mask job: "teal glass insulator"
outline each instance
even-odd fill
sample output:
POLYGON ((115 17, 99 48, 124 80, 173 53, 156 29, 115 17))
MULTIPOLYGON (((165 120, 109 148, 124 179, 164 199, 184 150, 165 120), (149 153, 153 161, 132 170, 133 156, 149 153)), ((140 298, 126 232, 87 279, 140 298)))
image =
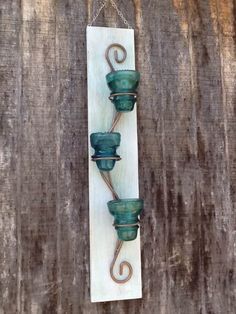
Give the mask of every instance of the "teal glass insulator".
POLYGON ((95 152, 93 156, 92 155, 92 160, 96 161, 97 167, 102 171, 111 171, 114 167, 116 161, 121 159, 120 158, 120 157, 116 152, 117 147, 120 145, 120 141, 121 137, 120 133, 114 132, 109 133, 109 132, 104 133, 100 132, 96 133, 91 133, 90 138, 91 146, 94 148, 95 152))
POLYGON ((118 200, 114 200, 107 203, 109 211, 114 217, 114 225, 117 231, 118 238, 123 241, 130 241, 136 239, 139 226, 138 225, 139 220, 138 216, 139 216, 143 208, 143 199, 120 199, 118 200))
POLYGON ((127 112, 132 111, 136 102, 136 91, 139 83, 140 77, 140 72, 133 70, 119 70, 111 72, 106 75, 106 79, 108 86, 111 91, 110 99, 115 106, 116 110, 120 112, 127 112))

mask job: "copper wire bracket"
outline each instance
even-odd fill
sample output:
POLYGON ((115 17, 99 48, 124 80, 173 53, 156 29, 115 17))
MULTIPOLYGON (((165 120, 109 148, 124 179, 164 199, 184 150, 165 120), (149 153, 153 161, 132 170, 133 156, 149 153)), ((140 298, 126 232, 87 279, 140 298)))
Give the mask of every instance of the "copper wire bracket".
MULTIPOLYGON (((121 249, 124 242, 118 239, 113 259, 110 266, 110 275, 113 281, 119 284, 123 284, 129 281, 132 276, 133 272, 132 267, 130 263, 126 261, 122 261, 119 266, 119 273, 122 277, 125 266, 128 270, 128 275, 123 279, 118 279, 114 274, 114 267, 121 249)), ((126 49, 120 44, 115 43, 108 46, 105 53, 105 57, 109 65, 112 72, 115 71, 110 59, 109 53, 112 48, 119 48, 123 52, 123 56, 119 59, 117 50, 114 51, 114 59, 117 63, 121 63, 125 61, 127 54, 126 49)), ((111 180, 110 171, 106 172, 100 171, 101 176, 104 181, 111 192, 114 199, 119 200, 119 197, 114 188, 111 180)), ((121 112, 116 112, 115 116, 113 120, 112 125, 108 132, 112 132, 120 119, 122 114, 121 112)), ((92 156, 92 161, 103 160, 119 160, 122 159, 118 156, 104 157, 100 157, 92 156)), ((114 93, 110 95, 109 99, 112 100, 112 97, 124 95, 131 95, 136 97, 138 95, 135 93, 114 93)), ((138 222, 134 224, 130 224, 130 226, 138 226, 138 222)), ((120 227, 120 225, 114 225, 115 226, 120 227)), ((128 226, 127 224, 123 226, 128 226)))
POLYGON ((120 156, 114 156, 102 157, 98 157, 94 156, 94 158, 92 155, 91 159, 92 161, 103 160, 114 160, 118 161, 122 159, 121 158, 120 156))
MULTIPOLYGON (((115 250, 113 259, 110 266, 110 275, 113 281, 119 284, 123 284, 129 281, 132 276, 133 272, 133 271, 132 267, 130 263, 126 261, 121 262, 119 269, 119 273, 122 277, 124 266, 126 266, 127 267, 129 272, 127 277, 124 279, 119 279, 115 277, 114 272, 114 267, 119 254, 123 244, 123 241, 119 240, 117 240, 117 245, 115 250)), ((105 173, 101 171, 100 172, 100 173, 105 183, 106 183, 112 194, 114 199, 119 199, 119 197, 114 189, 109 172, 108 172, 106 176, 105 173)))
POLYGON ((115 199, 119 199, 119 197, 114 188, 111 180, 110 174, 108 171, 106 175, 104 172, 100 171, 101 176, 109 189, 111 192, 114 200, 115 199))
POLYGON ((121 117, 122 113, 120 112, 116 112, 116 114, 113 120, 112 125, 108 132, 111 132, 109 133, 113 132, 115 127, 119 121, 121 117))
POLYGON ((115 96, 124 96, 128 95, 133 96, 136 98, 137 98, 137 93, 125 92, 121 93, 113 93, 109 95, 111 96, 107 97, 112 101, 113 100, 115 96))
POLYGON ((131 227, 135 226, 139 227, 140 226, 140 222, 138 221, 137 223, 129 224, 124 224, 120 225, 122 224, 117 224, 113 223, 113 226, 116 227, 131 227))

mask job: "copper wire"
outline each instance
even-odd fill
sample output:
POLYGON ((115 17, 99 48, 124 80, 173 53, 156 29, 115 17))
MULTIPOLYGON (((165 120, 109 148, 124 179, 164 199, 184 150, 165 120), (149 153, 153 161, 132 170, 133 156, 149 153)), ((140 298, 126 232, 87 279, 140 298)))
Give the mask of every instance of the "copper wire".
POLYGON ((105 160, 121 160, 121 157, 119 156, 114 156, 104 157, 100 157, 92 156, 92 161, 105 160))
POLYGON ((117 50, 114 50, 114 58, 117 63, 123 63, 125 60, 127 56, 127 52, 125 48, 121 45, 117 43, 115 43, 108 46, 105 53, 105 57, 110 67, 111 71, 112 72, 116 71, 115 70, 111 62, 109 55, 110 50, 113 48, 119 48, 123 53, 123 55, 121 59, 119 59, 117 50))
POLYGON ((106 177, 106 174, 102 171, 100 171, 100 173, 104 181, 110 190, 112 194, 114 199, 119 199, 119 197, 114 188, 111 180, 109 172, 108 172, 106 177))
POLYGON ((139 222, 131 224, 125 224, 119 225, 121 224, 115 224, 114 222, 113 226, 116 227, 131 227, 135 226, 139 227, 139 222))
MULTIPOLYGON (((128 273, 127 277, 123 279, 119 279, 115 277, 114 272, 114 268, 116 261, 118 257, 123 244, 123 241, 122 241, 118 239, 117 242, 116 248, 115 250, 113 259, 110 266, 110 275, 113 281, 119 284, 123 284, 130 280, 131 276, 132 278, 133 271, 132 267, 130 263, 126 261, 122 261, 119 266, 119 273, 122 277, 123 273, 123 270, 125 266, 128 268, 128 273)), ((110 174, 108 171, 107 176, 104 172, 100 171, 100 173, 104 181, 110 190, 113 196, 113 199, 119 200, 119 197, 114 188, 111 179, 110 174)))
MULTIPOLYGON (((114 267, 122 247, 123 243, 124 242, 118 239, 117 241, 116 248, 115 250, 113 259, 110 266, 110 275, 113 281, 119 284, 123 284, 129 281, 133 274, 133 270, 131 265, 130 263, 126 261, 122 261, 119 266, 119 273, 122 277, 125 265, 128 269, 128 275, 123 279, 118 279, 114 274, 114 267)), ((115 70, 110 60, 109 53, 111 48, 118 48, 122 50, 123 54, 122 58, 120 59, 119 59, 117 50, 114 51, 114 58, 117 63, 121 63, 125 61, 127 54, 126 50, 122 45, 115 43, 110 45, 109 45, 107 49, 106 48, 105 56, 108 63, 111 69, 111 71, 115 71, 115 70)), ((114 200, 119 200, 119 197, 113 186, 109 170, 108 172, 106 172, 100 171, 101 176, 109 189, 111 192, 114 200)), ((114 131, 114 129, 119 121, 121 117, 122 113, 120 112, 116 112, 116 114, 112 123, 112 125, 108 132, 110 133, 114 131)), ((111 159, 118 160, 118 158, 116 157, 110 157, 105 159, 111 159)), ((99 160, 99 157, 93 157, 92 160, 95 160, 93 161, 99 160)))
POLYGON ((123 284, 129 281, 133 274, 133 270, 131 265, 129 262, 125 261, 121 262, 119 266, 119 273, 122 277, 124 269, 125 265, 127 267, 129 272, 128 273, 127 277, 123 279, 117 279, 114 274, 114 266, 119 254, 123 244, 123 241, 122 241, 118 239, 112 262, 110 266, 110 275, 114 282, 118 283, 119 284, 123 284))
POLYGON ((116 112, 116 114, 113 121, 112 125, 108 132, 111 132, 109 133, 113 132, 115 127, 119 121, 121 117, 122 113, 120 112, 116 112))
MULTIPOLYGON (((129 281, 132 276, 133 272, 133 271, 132 267, 130 263, 126 261, 122 261, 119 266, 119 273, 122 277, 123 273, 123 270, 125 266, 128 268, 128 273, 127 277, 123 279, 119 279, 115 277, 114 272, 114 268, 116 261, 118 257, 123 244, 123 241, 122 241, 118 239, 117 242, 116 248, 115 250, 113 259, 110 266, 110 275, 113 281, 119 284, 123 284, 129 281)), ((110 174, 108 171, 107 176, 104 172, 100 171, 100 173, 104 181, 110 190, 113 196, 113 199, 119 200, 119 197, 114 188, 111 179, 110 174)), ((133 225, 133 224, 130 224, 130 226, 133 225)), ((118 226, 120 225, 116 225, 114 226, 118 226)), ((135 224, 136 226, 137 224, 137 223, 135 224)))
POLYGON ((130 96, 128 95, 133 96, 136 98, 137 97, 137 93, 125 92, 121 92, 123 93, 113 93, 109 95, 111 96, 107 97, 111 100, 114 100, 112 99, 116 96, 127 96, 125 95, 130 96))

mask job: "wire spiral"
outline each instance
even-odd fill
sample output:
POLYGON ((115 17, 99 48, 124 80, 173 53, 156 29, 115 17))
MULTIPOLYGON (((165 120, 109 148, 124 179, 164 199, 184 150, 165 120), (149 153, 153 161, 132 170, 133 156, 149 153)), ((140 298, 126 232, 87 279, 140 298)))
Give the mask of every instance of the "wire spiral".
POLYGON ((114 48, 118 48, 122 51, 123 55, 121 59, 120 60, 118 54, 117 50, 114 50, 114 58, 117 63, 123 63, 125 60, 127 56, 127 52, 125 48, 121 45, 117 43, 115 43, 108 46, 105 53, 105 57, 109 65, 112 72, 116 71, 115 70, 111 62, 109 54, 111 49, 114 48))

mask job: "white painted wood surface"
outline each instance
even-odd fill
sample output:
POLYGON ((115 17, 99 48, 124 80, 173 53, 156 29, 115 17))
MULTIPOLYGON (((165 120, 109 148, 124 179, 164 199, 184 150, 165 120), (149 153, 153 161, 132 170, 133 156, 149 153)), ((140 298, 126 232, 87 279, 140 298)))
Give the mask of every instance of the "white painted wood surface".
MULTIPOLYGON (((91 161, 91 156, 94 152, 89 141, 89 205, 90 227, 90 278, 91 300, 93 302, 117 300, 141 298, 142 296, 140 244, 140 239, 139 232, 136 240, 124 243, 115 267, 115 273, 120 278, 118 271, 119 263, 124 260, 128 261, 133 267, 133 276, 126 284, 117 284, 111 279, 109 271, 110 264, 113 258, 117 237, 116 231, 113 226, 113 218, 110 214, 107 207, 107 202, 112 199, 112 195, 102 179, 97 168, 96 163, 91 161)), ((87 59, 88 93, 88 131, 89 135, 94 132, 106 132, 111 125, 115 112, 114 106, 108 98, 110 92, 107 86, 105 77, 110 70, 105 58, 105 51, 108 46, 113 43, 118 43, 124 46, 127 51, 127 58, 123 64, 115 64, 115 69, 135 69, 134 36, 134 31, 130 29, 109 28, 101 27, 93 27, 87 26, 87 59)), ((123 160, 117 162, 111 173, 112 180, 116 191, 121 198, 135 198, 139 196, 138 181, 138 164, 137 131, 136 104, 135 108, 132 112, 123 114, 115 130, 121 133, 121 144, 117 151, 123 160)), ((124 277, 128 274, 125 272, 124 277)))

